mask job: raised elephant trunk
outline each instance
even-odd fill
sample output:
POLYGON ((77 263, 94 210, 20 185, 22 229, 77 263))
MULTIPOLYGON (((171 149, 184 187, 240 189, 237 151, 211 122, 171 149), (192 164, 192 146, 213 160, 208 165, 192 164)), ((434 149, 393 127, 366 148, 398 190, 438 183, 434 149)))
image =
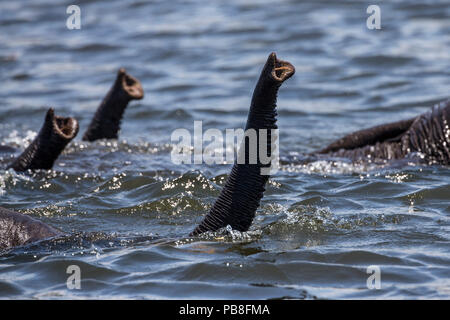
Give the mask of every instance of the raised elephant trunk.
POLYGON ((24 151, 20 156, 16 158, 8 168, 12 168, 17 171, 25 171, 29 169, 51 169, 55 161, 68 143, 77 135, 79 127, 76 119, 69 117, 65 117, 55 116, 53 108, 50 108, 47 112, 44 123, 39 133, 33 141, 24 151))
POLYGON ((277 129, 276 120, 276 105, 278 89, 284 81, 290 78, 295 72, 295 67, 288 62, 277 59, 274 52, 268 58, 255 88, 252 99, 245 131, 256 130, 257 142, 244 138, 239 152, 244 152, 236 160, 229 176, 218 198, 209 212, 190 235, 196 235, 208 231, 213 231, 229 225, 235 230, 246 231, 250 227, 265 190, 265 185, 269 178, 269 174, 262 174, 262 169, 267 169, 271 165, 262 162, 260 158, 260 129, 267 129, 267 150, 270 154, 272 147, 271 129, 277 129), (251 157, 250 150, 256 150, 256 163, 248 163, 251 157), (252 148, 247 141, 257 144, 256 148, 252 148), (238 161, 245 154, 244 163, 238 161))
POLYGON ((123 67, 118 72, 117 77, 112 87, 107 94, 98 108, 87 130, 84 134, 82 139, 85 141, 93 141, 99 139, 117 139, 122 117, 128 104, 132 100, 138 100, 142 99, 144 95, 142 86, 138 80, 127 73, 123 67))

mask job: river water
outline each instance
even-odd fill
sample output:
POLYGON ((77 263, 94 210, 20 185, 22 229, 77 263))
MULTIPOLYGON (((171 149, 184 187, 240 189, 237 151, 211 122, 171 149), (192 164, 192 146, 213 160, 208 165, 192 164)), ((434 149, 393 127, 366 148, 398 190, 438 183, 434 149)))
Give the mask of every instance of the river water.
POLYGON ((69 298, 230 299, 292 298, 297 299, 450 298, 450 174, 447 167, 411 164, 356 164, 334 159, 305 163, 292 160, 325 145, 351 131, 420 114, 438 102, 449 98, 450 72, 450 6, 448 1, 381 1, 381 30, 370 30, 366 27, 368 1, 139 1, 76 1, 81 10, 81 30, 68 30, 66 9, 72 1, 0 1, 0 144, 14 148, 16 152, 0 154, 0 205, 30 215, 66 232, 69 236, 4 251, 0 255, 0 298, 65 299, 69 298), (223 229, 194 239, 187 236, 211 207, 232 165, 174 164, 171 160, 171 133, 181 127, 193 132, 194 121, 202 121, 203 129, 244 128, 253 87, 268 54, 273 51, 296 67, 296 74, 280 89, 278 102, 281 168, 271 179, 251 230, 243 233, 223 229), (57 114, 77 117, 81 131, 57 161, 52 171, 26 174, 5 170, 6 165, 28 145, 38 132, 48 106, 55 107, 57 114), (112 83, 118 68, 123 66, 143 83, 145 99, 131 103, 126 111, 119 141, 81 142, 81 137, 98 105, 112 83), (70 264, 81 269, 81 289, 69 289, 66 283, 70 264), (381 289, 369 289, 371 270, 379 270, 381 289))

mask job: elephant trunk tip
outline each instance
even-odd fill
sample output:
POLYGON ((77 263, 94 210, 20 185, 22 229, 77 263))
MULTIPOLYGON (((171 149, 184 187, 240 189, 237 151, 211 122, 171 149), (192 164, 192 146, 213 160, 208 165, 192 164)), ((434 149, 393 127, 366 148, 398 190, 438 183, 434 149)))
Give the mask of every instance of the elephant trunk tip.
POLYGON ((121 87, 125 92, 131 100, 139 100, 143 98, 144 96, 144 92, 141 84, 140 81, 126 72, 125 67, 124 69, 123 67, 119 69, 118 74, 118 80, 121 87))
POLYGON ((79 125, 77 120, 72 117, 68 117, 56 116, 53 108, 49 108, 46 117, 46 125, 51 128, 56 135, 66 140, 72 140, 77 134, 79 129, 79 125))
POLYGON ((295 68, 291 63, 277 58, 276 54, 277 53, 273 52, 269 55, 268 60, 266 66, 271 75, 273 79, 279 82, 283 82, 288 79, 295 74, 295 68))

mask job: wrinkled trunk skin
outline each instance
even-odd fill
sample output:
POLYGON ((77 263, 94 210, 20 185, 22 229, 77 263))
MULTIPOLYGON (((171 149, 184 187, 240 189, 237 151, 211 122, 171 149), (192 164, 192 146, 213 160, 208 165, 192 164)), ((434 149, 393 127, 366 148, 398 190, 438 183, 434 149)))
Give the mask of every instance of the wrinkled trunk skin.
POLYGON ((32 242, 57 236, 62 234, 61 232, 41 222, 30 217, 4 208, 0 207, 0 250, 22 245, 32 242))
POLYGON ((117 139, 122 117, 128 104, 132 100, 140 100, 144 97, 143 89, 139 80, 126 73, 125 69, 121 68, 118 72, 117 77, 112 87, 98 108, 87 130, 84 134, 82 140, 87 141, 94 141, 100 139, 117 139))
POLYGON ((53 108, 50 108, 46 115, 44 123, 39 133, 33 141, 24 151, 20 156, 16 158, 8 168, 12 168, 16 171, 21 171, 41 169, 51 169, 54 163, 65 147, 78 133, 78 123, 76 119, 72 118, 66 118, 55 116, 53 108))
POLYGON ((315 153, 320 156, 348 158, 354 161, 381 160, 402 159, 413 153, 420 153, 423 157, 423 161, 428 164, 435 164, 450 165, 450 99, 434 106, 430 111, 411 119, 374 127, 352 133, 334 142, 327 147, 315 153))
MULTIPOLYGON (((270 167, 270 164, 262 164, 258 155, 256 164, 248 164, 248 160, 243 164, 238 164, 236 160, 229 176, 218 198, 209 212, 191 234, 193 236, 208 231, 214 231, 229 225, 235 230, 246 231, 250 226, 262 198, 269 175, 262 175, 260 169, 270 167)), ((255 129, 258 134, 258 143, 259 141, 259 129, 276 129, 276 103, 278 90, 282 83, 295 73, 294 67, 288 62, 278 60, 273 52, 266 62, 254 91, 245 130, 255 129)), ((249 142, 241 147, 240 152, 245 152, 245 159, 249 159, 249 142)), ((272 149, 270 132, 268 130, 267 147, 268 155, 272 149)), ((259 155, 259 142, 256 150, 259 155)))

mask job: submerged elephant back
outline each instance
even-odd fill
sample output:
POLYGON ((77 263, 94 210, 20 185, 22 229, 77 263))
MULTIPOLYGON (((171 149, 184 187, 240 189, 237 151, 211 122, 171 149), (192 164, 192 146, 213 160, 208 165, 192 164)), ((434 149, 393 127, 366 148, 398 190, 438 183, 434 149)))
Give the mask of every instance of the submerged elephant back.
POLYGON ((0 207, 0 250, 47 238, 62 234, 61 232, 37 220, 25 215, 0 207))
MULTIPOLYGON (((372 128, 351 134, 344 139, 339 140, 315 155, 319 158, 347 158, 353 161, 363 161, 382 162, 410 157, 430 164, 435 164, 450 165, 450 130, 449 126, 450 120, 450 100, 446 101, 436 105, 427 112, 418 116, 414 119, 404 122, 410 126, 405 131, 397 136, 389 137, 383 141, 374 142, 363 146, 348 148, 343 147, 331 149, 334 145, 341 146, 346 141, 362 132, 371 132, 375 128, 372 128)), ((384 130, 388 125, 383 126, 384 130)))
POLYGON ((402 136, 402 144, 404 152, 418 152, 423 155, 425 161, 430 164, 436 163, 446 165, 450 164, 450 151, 449 147, 450 143, 450 130, 449 126, 450 120, 450 100, 448 100, 436 105, 428 112, 417 117, 407 132, 402 136))

